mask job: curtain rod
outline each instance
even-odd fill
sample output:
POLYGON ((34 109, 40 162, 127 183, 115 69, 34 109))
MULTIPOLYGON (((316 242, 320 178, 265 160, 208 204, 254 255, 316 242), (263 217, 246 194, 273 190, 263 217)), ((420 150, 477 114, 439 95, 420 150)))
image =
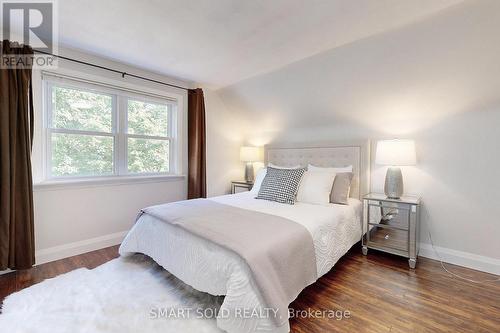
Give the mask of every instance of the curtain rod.
POLYGON ((190 89, 184 87, 175 85, 141 76, 133 74, 107 67, 87 62, 67 57, 50 53, 48 52, 37 50, 32 50, 36 53, 38 53, 53 56, 57 58, 89 66, 112 72, 119 74, 124 78, 127 76, 163 85, 188 91, 190 89))

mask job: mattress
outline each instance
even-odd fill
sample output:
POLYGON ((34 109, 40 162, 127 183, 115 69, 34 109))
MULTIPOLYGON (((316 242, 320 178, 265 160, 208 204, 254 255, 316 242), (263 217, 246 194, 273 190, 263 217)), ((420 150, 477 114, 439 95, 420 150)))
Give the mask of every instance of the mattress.
MULTIPOLYGON (((120 248, 121 255, 138 252, 146 254, 170 272, 194 288, 215 295, 226 295, 219 313, 234 313, 236 309, 258 309, 265 308, 247 265, 239 256, 232 252, 175 226, 160 221, 149 215, 142 215, 127 235, 120 248)), ((255 199, 250 191, 236 194, 220 196, 208 199, 216 202, 241 208, 284 217, 302 225, 311 233, 313 239, 318 277, 328 272, 334 265, 361 237, 362 204, 359 200, 349 199, 349 205, 316 205, 301 203, 290 205, 255 199)), ((272 320, 264 316, 249 317, 221 316, 217 318, 217 325, 228 332, 289 332, 288 322, 280 327, 275 327, 272 320)))

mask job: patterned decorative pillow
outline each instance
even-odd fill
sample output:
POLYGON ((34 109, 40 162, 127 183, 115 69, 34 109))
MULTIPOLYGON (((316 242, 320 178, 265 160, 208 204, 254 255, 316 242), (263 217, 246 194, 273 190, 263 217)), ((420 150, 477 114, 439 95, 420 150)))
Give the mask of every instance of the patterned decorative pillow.
POLYGON ((294 205, 294 204, 300 182, 306 168, 294 169, 279 169, 268 166, 266 175, 263 181, 256 199, 261 199, 294 205))

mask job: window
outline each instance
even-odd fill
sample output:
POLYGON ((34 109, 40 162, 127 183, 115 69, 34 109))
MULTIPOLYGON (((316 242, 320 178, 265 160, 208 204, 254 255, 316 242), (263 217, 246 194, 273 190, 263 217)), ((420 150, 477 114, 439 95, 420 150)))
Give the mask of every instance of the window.
POLYGON ((171 174, 175 172, 174 156, 175 140, 174 134, 176 129, 174 122, 177 105, 176 101, 161 97, 93 84, 67 79, 44 77, 45 98, 46 178, 51 179, 138 175, 150 175, 171 174))
POLYGON ((129 173, 134 173, 169 172, 169 153, 170 149, 169 134, 169 114, 167 105, 129 99, 127 99, 127 154, 128 158, 127 169, 129 173))

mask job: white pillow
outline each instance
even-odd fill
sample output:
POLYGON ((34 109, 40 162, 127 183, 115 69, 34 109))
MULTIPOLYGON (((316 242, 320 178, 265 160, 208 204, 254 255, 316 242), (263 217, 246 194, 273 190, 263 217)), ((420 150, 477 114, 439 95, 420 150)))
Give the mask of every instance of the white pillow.
POLYGON ((254 185, 253 185, 251 190, 250 191, 252 194, 257 195, 259 191, 263 181, 267 173, 267 168, 261 168, 257 173, 254 181, 254 185))
POLYGON ((308 164, 308 171, 325 172, 343 173, 348 172, 353 172, 353 167, 352 165, 345 167, 317 167, 311 164, 308 164))
POLYGON ((298 169, 302 167, 300 165, 296 165, 291 167, 278 166, 271 163, 268 163, 268 166, 273 168, 280 169, 298 169))
POLYGON ((335 177, 336 173, 334 172, 324 172, 306 171, 303 176, 298 190, 297 197, 297 201, 306 203, 315 204, 325 205, 330 203, 330 195, 335 177))

